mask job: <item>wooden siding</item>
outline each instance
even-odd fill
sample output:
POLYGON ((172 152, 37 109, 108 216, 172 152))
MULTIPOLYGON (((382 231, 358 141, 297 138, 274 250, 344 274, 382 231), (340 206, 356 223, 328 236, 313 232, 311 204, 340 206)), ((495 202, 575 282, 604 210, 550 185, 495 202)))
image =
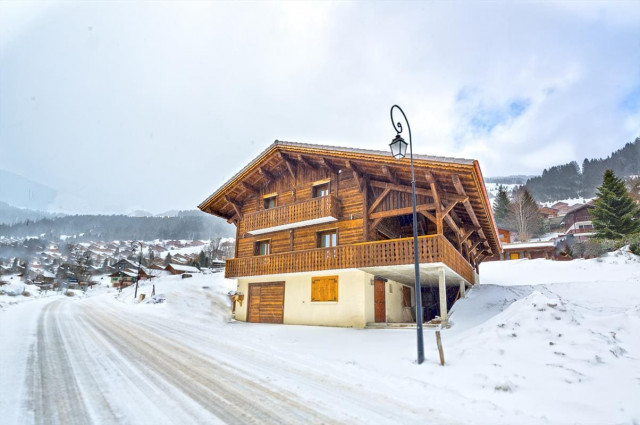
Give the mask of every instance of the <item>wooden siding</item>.
POLYGON ((250 232, 271 227, 280 226, 316 219, 330 217, 336 218, 340 216, 340 203, 334 195, 328 195, 321 197, 299 201, 286 205, 282 205, 277 207, 253 212, 245 215, 244 220, 244 228, 245 232, 250 232))
MULTIPOLYGON (((413 238, 400 239, 342 245, 336 247, 311 249, 263 256, 256 256, 227 260, 225 273, 227 278, 313 271, 413 264, 413 238)), ((473 283, 473 268, 443 235, 429 235, 419 237, 418 244, 420 263, 443 262, 468 282, 473 283)))
POLYGON ((248 321, 258 323, 274 323, 283 324, 284 298, 284 294, 285 282, 270 282, 268 283, 250 283, 249 292, 248 321))

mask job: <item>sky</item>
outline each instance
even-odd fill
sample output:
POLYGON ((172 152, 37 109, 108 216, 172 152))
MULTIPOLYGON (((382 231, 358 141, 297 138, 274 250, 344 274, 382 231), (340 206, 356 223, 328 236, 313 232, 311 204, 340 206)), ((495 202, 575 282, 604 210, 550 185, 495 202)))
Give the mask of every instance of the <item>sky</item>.
POLYGON ((192 209, 274 141, 281 140, 386 150, 395 133, 388 116, 391 105, 400 104, 410 121, 415 153, 478 159, 485 177, 518 174, 539 174, 546 167, 586 158, 604 157, 640 135, 640 2, 202 2, 30 2, 4 1, 0 3, 0 168, 53 188, 60 194, 52 209, 82 213, 124 213, 139 209, 156 213, 173 209, 192 209))

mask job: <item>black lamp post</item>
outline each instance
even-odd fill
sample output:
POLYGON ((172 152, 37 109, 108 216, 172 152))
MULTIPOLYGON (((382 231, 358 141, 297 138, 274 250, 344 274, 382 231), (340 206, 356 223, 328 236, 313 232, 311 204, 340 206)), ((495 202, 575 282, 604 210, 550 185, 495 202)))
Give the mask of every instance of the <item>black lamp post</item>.
POLYGON ((390 146, 393 157, 398 160, 403 159, 406 155, 407 144, 400 134, 403 130, 401 122, 394 121, 393 115, 394 109, 399 110, 403 117, 408 129, 411 167, 412 204, 413 208, 413 234, 414 256, 415 280, 415 303, 417 331, 417 348, 418 354, 417 363, 421 364, 424 360, 423 323, 420 275, 419 266, 418 243, 417 218, 416 207, 415 178, 414 173, 411 132, 409 123, 403 110, 397 105, 393 105, 390 111, 392 124, 397 133, 390 146))
POLYGON ((132 251, 135 253, 137 247, 141 248, 140 249, 138 266, 138 270, 134 295, 134 299, 137 299, 138 285, 138 284, 140 277, 141 264, 142 256, 142 243, 136 244, 137 243, 132 243, 132 251))

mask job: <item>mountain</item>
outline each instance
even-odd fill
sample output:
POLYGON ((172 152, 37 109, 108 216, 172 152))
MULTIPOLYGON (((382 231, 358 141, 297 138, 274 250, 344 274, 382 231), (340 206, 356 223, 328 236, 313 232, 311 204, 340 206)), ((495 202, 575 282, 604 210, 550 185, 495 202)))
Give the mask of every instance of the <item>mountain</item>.
POLYGON ((530 178, 526 182, 526 187, 538 202, 582 197, 587 198, 595 196, 596 189, 602 182, 602 177, 606 169, 611 169, 619 177, 624 178, 640 174, 640 136, 633 142, 627 143, 624 147, 614 152, 605 159, 584 159, 581 168, 576 161, 551 167, 543 171, 542 175, 530 178))
POLYGON ((35 210, 47 210, 49 205, 55 200, 57 193, 53 188, 33 181, 14 173, 0 169, 0 201, 4 202, 10 205, 35 210))
POLYGON ((74 237, 77 241, 88 240, 144 240, 167 239, 209 239, 215 237, 230 237, 235 235, 235 227, 222 219, 199 211, 184 211, 173 217, 134 217, 122 215, 72 215, 31 220, 12 224, 0 224, 0 236, 18 238, 37 236, 42 236, 48 239, 58 239, 62 236, 67 237, 74 237))
POLYGON ((41 211, 15 207, 0 201, 0 224, 6 224, 10 225, 27 221, 34 221, 46 218, 58 217, 62 214, 54 214, 41 211))

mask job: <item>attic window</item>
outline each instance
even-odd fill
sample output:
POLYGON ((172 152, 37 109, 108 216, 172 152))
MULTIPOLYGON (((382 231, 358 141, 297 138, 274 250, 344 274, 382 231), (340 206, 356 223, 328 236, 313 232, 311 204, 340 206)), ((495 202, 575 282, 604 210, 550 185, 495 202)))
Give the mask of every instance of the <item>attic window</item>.
POLYGON ((313 197, 316 198, 325 196, 329 194, 329 183, 325 183, 319 185, 313 186, 313 197))
POLYGON ((270 196, 264 198, 264 209, 268 209, 275 208, 276 206, 276 196, 270 196))

